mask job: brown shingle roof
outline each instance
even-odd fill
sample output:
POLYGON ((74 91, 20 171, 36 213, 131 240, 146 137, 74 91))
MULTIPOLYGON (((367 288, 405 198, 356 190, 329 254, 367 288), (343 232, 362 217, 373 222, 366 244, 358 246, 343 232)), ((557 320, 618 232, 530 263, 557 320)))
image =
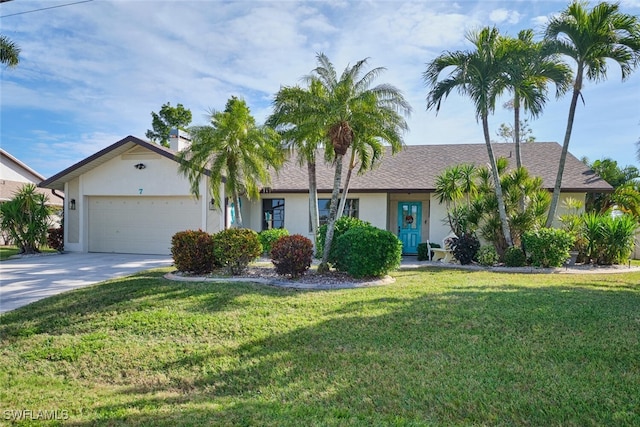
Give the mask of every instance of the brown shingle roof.
MULTIPOLYGON (((11 200, 14 196, 24 185, 28 184, 27 182, 13 181, 1 179, 0 182, 0 202, 11 200)), ((59 193, 55 195, 52 190, 37 188, 36 192, 43 194, 47 197, 46 205, 58 206, 62 206, 63 202, 63 195, 59 193)))
MULTIPOLYGON (((409 145, 393 157, 388 146, 383 159, 378 167, 358 177, 354 170, 349 191, 372 192, 376 191, 395 192, 403 191, 420 192, 429 192, 435 190, 435 179, 447 167, 462 163, 473 163, 477 165, 485 165, 489 162, 485 144, 445 144, 441 145, 409 145)), ((543 188, 553 189, 562 146, 554 142, 535 142, 521 145, 523 164, 531 174, 543 178, 543 188)), ((611 191, 611 186, 599 177, 578 159, 569 153, 566 162, 561 190, 569 192, 601 192, 611 191)), ((295 161, 291 161, 276 175, 274 174, 270 188, 272 192, 308 192, 307 166, 298 166, 295 161)), ((319 160, 317 167, 318 190, 322 192, 330 192, 333 185, 334 168, 319 160)), ((494 156, 508 158, 511 166, 515 166, 515 155, 514 144, 499 143, 493 145, 494 156)), ((343 182, 346 175, 346 159, 343 171, 343 182)), ((319 154, 317 159, 323 159, 319 154)))

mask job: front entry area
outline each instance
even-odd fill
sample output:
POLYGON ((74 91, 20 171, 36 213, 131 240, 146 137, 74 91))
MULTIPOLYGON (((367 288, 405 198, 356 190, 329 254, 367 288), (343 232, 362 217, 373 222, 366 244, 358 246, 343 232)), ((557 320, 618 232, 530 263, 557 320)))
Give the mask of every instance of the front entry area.
POLYGON ((398 201, 398 237, 401 241, 403 245, 403 254, 417 254, 417 248, 421 240, 422 208, 422 202, 416 201, 398 201))

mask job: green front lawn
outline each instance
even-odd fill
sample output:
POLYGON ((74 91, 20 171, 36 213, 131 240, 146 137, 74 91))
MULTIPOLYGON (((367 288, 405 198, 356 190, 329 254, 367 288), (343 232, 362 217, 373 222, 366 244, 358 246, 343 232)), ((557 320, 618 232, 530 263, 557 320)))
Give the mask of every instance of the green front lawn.
POLYGON ((331 291, 303 292, 251 284, 180 283, 163 280, 161 271, 147 272, 57 296, 0 317, 0 399, 2 410, 55 410, 75 425, 271 425, 275 426, 376 425, 640 425, 640 273, 585 275, 521 275, 430 269, 397 272, 397 283, 381 287, 331 291))
MULTIPOLYGON (((0 261, 5 260, 9 258, 14 255, 16 255, 19 253, 19 249, 15 246, 0 246, 0 261)), ((51 253, 56 252, 56 250, 46 247, 39 249, 43 252, 47 253, 51 253)))

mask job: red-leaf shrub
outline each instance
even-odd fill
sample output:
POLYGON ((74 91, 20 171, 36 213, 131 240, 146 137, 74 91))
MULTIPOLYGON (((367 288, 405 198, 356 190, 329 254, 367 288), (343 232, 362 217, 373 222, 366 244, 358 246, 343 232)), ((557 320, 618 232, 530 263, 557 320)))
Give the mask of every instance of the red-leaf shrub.
POLYGON ((176 269, 182 272, 188 272, 198 274, 209 273, 215 268, 214 245, 214 241, 213 236, 201 230, 196 231, 192 230, 187 230, 175 234, 172 238, 171 251, 176 269))
POLYGON ((304 273, 311 265, 313 254, 313 244, 310 239, 298 234, 294 235, 284 236, 280 238, 272 244, 271 253, 271 258, 276 270, 277 274, 282 275, 289 275, 292 277, 297 277, 304 273))
POLYGON ((249 229, 241 228, 230 228, 217 233, 213 236, 214 244, 214 251, 216 262, 227 269, 233 275, 239 275, 247 268, 248 264, 254 260, 262 254, 262 246, 259 241, 257 232, 249 229))
POLYGON ((64 232, 62 227, 57 228, 48 228, 47 244, 49 247, 60 252, 62 252, 64 248, 64 232))

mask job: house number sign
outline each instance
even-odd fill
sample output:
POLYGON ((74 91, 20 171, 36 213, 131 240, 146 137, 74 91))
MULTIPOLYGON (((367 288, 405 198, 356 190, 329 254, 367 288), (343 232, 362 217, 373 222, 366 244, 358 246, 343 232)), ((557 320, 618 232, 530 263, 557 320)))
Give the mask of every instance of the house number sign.
POLYGON ((142 194, 143 193, 143 189, 141 188, 139 188, 139 194, 142 194))

